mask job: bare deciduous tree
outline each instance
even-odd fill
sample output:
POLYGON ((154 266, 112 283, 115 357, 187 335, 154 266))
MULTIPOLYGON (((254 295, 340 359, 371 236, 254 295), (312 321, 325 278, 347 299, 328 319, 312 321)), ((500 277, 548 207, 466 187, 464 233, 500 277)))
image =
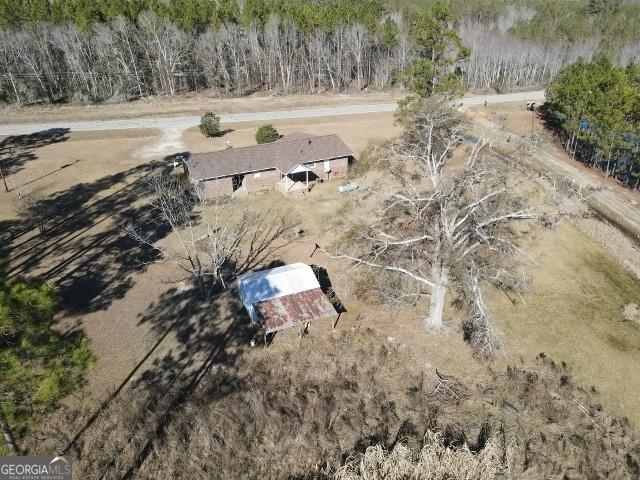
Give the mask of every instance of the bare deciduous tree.
MULTIPOLYGON (((468 292, 474 300, 471 304, 478 317, 484 321, 481 325, 486 328, 488 318, 481 295, 480 282, 487 280, 503 287, 516 287, 506 261, 518 251, 510 225, 513 221, 533 218, 534 214, 525 204, 523 199, 513 194, 505 171, 486 155, 487 142, 480 140, 467 150, 466 158, 456 160, 463 140, 461 124, 445 105, 428 106, 410 126, 404 139, 390 148, 390 176, 394 180, 386 191, 373 192, 378 197, 377 209, 372 221, 354 228, 350 243, 354 250, 330 254, 330 259, 346 259, 357 265, 379 270, 391 275, 406 277, 412 281, 414 296, 430 295, 430 309, 423 322, 430 331, 443 329, 443 311, 448 288, 455 287, 468 292)), ((485 328, 487 334, 494 334, 485 328)))
MULTIPOLYGON (((152 12, 142 12, 135 21, 119 17, 109 23, 97 23, 87 30, 68 25, 26 24, 18 28, 0 28, 0 98, 26 103, 36 100, 80 99, 87 97, 94 101, 118 98, 123 95, 162 95, 178 93, 188 89, 210 88, 217 92, 241 94, 258 89, 293 92, 342 91, 355 87, 361 89, 371 85, 384 89, 397 83, 397 73, 405 68, 415 56, 410 33, 411 20, 400 12, 394 12, 381 19, 378 26, 343 20, 330 28, 304 28, 283 15, 271 14, 266 18, 264 26, 255 21, 248 24, 229 22, 190 33, 152 12), (393 23, 394 37, 385 39, 381 33, 387 20, 393 23)), ((573 44, 536 42, 522 39, 509 32, 508 25, 533 14, 529 9, 519 8, 488 24, 467 20, 456 27, 462 39, 472 52, 461 70, 468 87, 476 89, 505 89, 541 87, 565 65, 580 57, 591 59, 598 53, 601 38, 594 37, 573 44)), ((638 41, 620 46, 613 60, 620 65, 639 60, 638 41)))
POLYGON ((287 244, 286 235, 296 226, 282 217, 271 213, 261 216, 246 209, 241 209, 231 202, 217 202, 207 205, 197 186, 192 189, 185 186, 178 178, 159 174, 151 177, 149 184, 151 192, 150 204, 155 213, 154 222, 159 229, 168 228, 173 235, 160 243, 130 222, 125 228, 131 237, 156 252, 157 257, 146 263, 174 263, 181 275, 177 275, 176 281, 191 280, 203 295, 219 287, 225 288, 236 275, 252 269, 264 263, 287 244))

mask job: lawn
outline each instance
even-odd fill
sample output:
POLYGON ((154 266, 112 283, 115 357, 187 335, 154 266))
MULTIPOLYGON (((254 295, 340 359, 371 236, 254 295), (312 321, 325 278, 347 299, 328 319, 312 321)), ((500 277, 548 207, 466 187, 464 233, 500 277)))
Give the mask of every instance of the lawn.
POLYGON ((622 312, 624 305, 640 300, 640 281, 603 248, 589 238, 570 222, 564 222, 555 230, 541 231, 527 250, 535 262, 530 268, 531 291, 514 303, 502 293, 493 291, 490 306, 497 326, 502 329, 508 339, 508 359, 516 362, 520 358, 530 359, 542 351, 559 362, 564 361, 570 366, 578 381, 586 387, 594 386, 600 392, 607 407, 616 414, 628 416, 637 426, 640 422, 640 377, 637 373, 640 362, 640 329, 638 325, 625 320, 622 312))

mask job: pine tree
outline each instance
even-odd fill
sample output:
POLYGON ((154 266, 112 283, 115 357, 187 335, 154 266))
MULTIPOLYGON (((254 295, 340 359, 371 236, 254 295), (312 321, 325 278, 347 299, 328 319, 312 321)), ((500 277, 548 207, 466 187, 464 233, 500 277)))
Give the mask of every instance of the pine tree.
POLYGON ((0 416, 4 430, 8 428, 11 436, 19 437, 32 422, 57 405, 60 399, 71 391, 80 380, 87 367, 93 360, 87 339, 80 334, 64 336, 52 330, 53 317, 58 305, 58 300, 52 285, 41 280, 18 279, 8 283, 2 267, 0 271, 0 416))

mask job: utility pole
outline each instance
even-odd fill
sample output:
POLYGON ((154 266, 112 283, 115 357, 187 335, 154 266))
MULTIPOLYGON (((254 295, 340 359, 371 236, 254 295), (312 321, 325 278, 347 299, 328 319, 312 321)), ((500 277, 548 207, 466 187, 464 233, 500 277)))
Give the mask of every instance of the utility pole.
POLYGON ((9 190, 3 168, 4 161, 0 162, 0 178, 1 176, 7 193, 9 190))
POLYGON ((531 133, 531 137, 533 137, 534 133, 534 129, 535 111, 535 104, 532 104, 531 111, 532 111, 531 118, 531 125, 530 129, 531 133))

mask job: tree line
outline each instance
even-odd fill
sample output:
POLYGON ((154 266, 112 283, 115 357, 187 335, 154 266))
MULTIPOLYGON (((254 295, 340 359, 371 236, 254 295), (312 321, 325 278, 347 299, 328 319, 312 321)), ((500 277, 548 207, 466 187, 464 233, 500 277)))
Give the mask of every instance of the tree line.
POLYGON ((640 189, 640 68, 634 64, 623 67, 616 67, 606 56, 591 62, 587 62, 581 59, 561 71, 547 89, 546 113, 550 124, 557 129, 564 140, 565 148, 574 156, 592 167, 601 169, 608 176, 614 176, 633 188, 640 189))
MULTIPOLYGON (((538 38, 535 30, 547 11, 536 3, 535 10, 516 0, 500 2, 490 8, 483 0, 474 0, 465 8, 456 0, 428 2, 421 9, 408 8, 406 3, 386 4, 377 0, 358 1, 332 0, 317 2, 306 0, 126 0, 104 1, 76 0, 0 0, 0 100, 22 104, 38 101, 122 101, 146 95, 168 95, 207 88, 224 95, 242 95, 257 91, 318 93, 402 86, 407 79, 401 74, 417 56, 421 58, 420 29, 431 28, 439 35, 450 35, 438 25, 444 22, 457 33, 468 50, 463 62, 450 65, 467 87, 502 90, 542 86, 567 64, 581 56, 590 59, 605 48, 597 30, 589 37, 538 38)), ((636 36, 624 30, 612 54, 616 63, 627 63, 640 55, 636 36)), ((640 6, 621 4, 617 8, 630 18, 640 18, 640 6)), ((604 15, 584 13, 594 25, 604 15)), ((444 57, 454 61, 457 53, 443 52, 444 57)), ((566 9, 569 2, 560 0, 554 2, 566 9)))

